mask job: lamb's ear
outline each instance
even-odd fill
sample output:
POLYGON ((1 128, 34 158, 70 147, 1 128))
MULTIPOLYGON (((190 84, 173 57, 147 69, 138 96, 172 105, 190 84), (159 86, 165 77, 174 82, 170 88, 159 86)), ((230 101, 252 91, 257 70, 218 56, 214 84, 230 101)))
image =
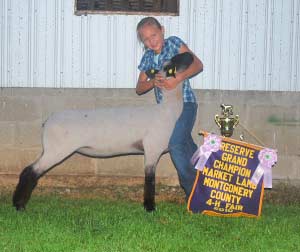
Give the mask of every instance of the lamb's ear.
POLYGON ((176 67, 177 72, 183 71, 187 69, 193 62, 194 59, 192 54, 189 52, 186 52, 175 55, 172 59, 171 57, 171 61, 176 67))
POLYGON ((149 79, 153 79, 155 77, 155 73, 156 74, 160 71, 155 69, 154 69, 150 69, 145 72, 147 76, 149 79))
POLYGON ((171 62, 170 62, 163 67, 163 71, 165 72, 166 77, 174 77, 174 78, 176 77, 176 73, 177 69, 175 64, 171 62))

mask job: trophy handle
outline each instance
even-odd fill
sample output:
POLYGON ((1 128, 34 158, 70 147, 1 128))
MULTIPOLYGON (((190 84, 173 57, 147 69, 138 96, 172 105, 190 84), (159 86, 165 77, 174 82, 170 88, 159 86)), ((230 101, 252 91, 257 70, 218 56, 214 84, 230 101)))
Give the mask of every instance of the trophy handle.
POLYGON ((219 128, 221 128, 220 120, 218 115, 215 115, 215 121, 219 128))
POLYGON ((239 124, 239 115, 236 115, 234 121, 233 129, 234 128, 239 124))

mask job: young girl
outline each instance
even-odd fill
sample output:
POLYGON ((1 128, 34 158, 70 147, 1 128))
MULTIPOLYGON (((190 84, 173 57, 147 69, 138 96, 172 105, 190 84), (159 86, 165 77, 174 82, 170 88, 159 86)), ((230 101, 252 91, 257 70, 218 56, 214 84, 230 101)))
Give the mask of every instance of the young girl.
POLYGON ((143 94, 154 88, 157 103, 160 103, 163 99, 161 88, 172 89, 181 82, 184 81, 183 86, 183 98, 184 104, 182 113, 177 121, 169 142, 169 150, 171 158, 177 170, 180 184, 183 188, 187 198, 191 192, 196 174, 196 171, 190 162, 190 160, 197 147, 192 138, 191 134, 196 117, 197 111, 197 104, 195 96, 191 88, 188 78, 197 74, 203 70, 203 64, 196 55, 194 55, 184 42, 179 38, 174 36, 164 39, 164 29, 158 21, 158 20, 152 17, 146 17, 139 22, 137 26, 137 33, 140 40, 145 46, 146 50, 138 67, 140 72, 135 92, 139 95, 143 94), (176 78, 170 78, 166 79, 157 73, 154 79, 149 81, 145 72, 150 69, 162 69, 163 63, 169 60, 174 56, 184 52, 191 52, 194 57, 193 63, 184 71, 176 74, 176 78))

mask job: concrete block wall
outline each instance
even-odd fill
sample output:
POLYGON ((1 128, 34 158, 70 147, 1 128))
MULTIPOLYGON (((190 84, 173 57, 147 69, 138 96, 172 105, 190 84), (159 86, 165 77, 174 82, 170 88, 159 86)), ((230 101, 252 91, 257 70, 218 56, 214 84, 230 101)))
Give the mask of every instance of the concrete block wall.
MULTIPOLYGON (((142 96, 137 96, 134 89, 60 89, 38 88, 1 88, 0 93, 0 157, 1 161, 0 170, 0 176, 13 175, 18 175, 23 168, 36 160, 41 152, 41 125, 52 112, 60 111, 66 109, 77 109, 116 106, 150 104, 154 103, 154 96, 152 92, 142 96)), ((279 156, 277 165, 273 169, 273 179, 288 179, 292 181, 300 181, 300 92, 231 91, 209 90, 196 90, 199 103, 198 115, 193 134, 196 143, 201 144, 203 140, 197 133, 201 130, 220 133, 214 122, 214 116, 221 113, 220 103, 232 104, 234 108, 234 114, 239 114, 241 123, 234 132, 233 138, 238 139, 242 133, 247 142, 278 149, 279 156)), ((89 158, 76 154, 49 172, 49 175, 57 175, 96 176, 143 177, 143 156, 125 156, 107 159, 89 158)), ((168 184, 178 184, 177 174, 167 153, 160 160, 157 170, 158 180, 168 184)))

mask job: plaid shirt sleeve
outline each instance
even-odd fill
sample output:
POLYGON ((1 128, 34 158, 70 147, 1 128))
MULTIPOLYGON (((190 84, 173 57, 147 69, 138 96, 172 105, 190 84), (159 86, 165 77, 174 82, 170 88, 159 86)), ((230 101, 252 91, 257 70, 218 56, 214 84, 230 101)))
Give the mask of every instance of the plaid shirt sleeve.
POLYGON ((152 64, 151 64, 150 60, 151 62, 150 57, 150 51, 146 51, 143 56, 139 65, 138 64, 138 69, 143 72, 145 72, 150 69, 152 64))
POLYGON ((174 52, 175 55, 179 53, 179 48, 180 50, 181 45, 185 44, 180 38, 175 36, 172 36, 168 38, 169 44, 170 49, 174 52))

